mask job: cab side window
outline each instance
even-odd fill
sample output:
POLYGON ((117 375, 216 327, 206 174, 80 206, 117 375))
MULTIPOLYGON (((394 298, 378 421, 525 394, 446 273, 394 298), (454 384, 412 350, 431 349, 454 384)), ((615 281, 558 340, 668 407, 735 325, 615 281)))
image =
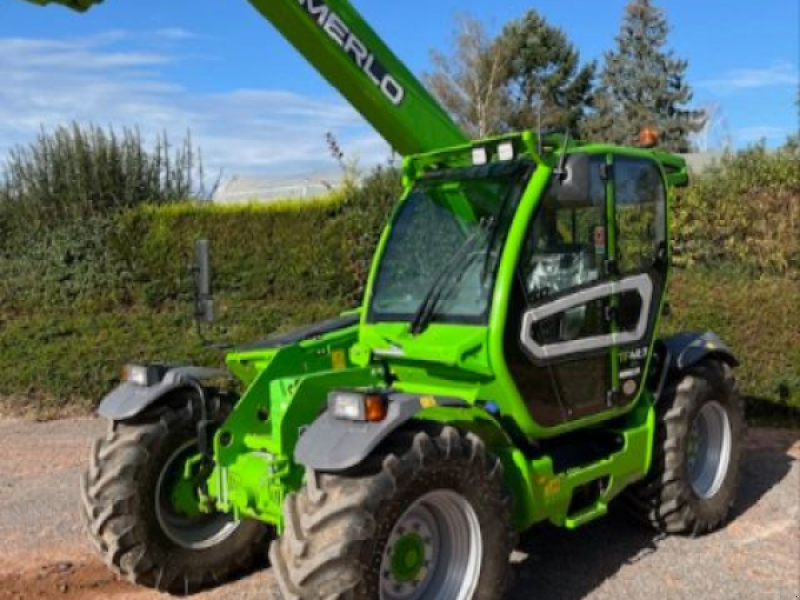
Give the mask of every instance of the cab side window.
POLYGON ((616 208, 617 264, 621 275, 648 271, 655 265, 661 248, 666 240, 666 223, 665 219, 666 191, 658 168, 655 163, 649 160, 624 157, 615 157, 614 168, 614 183, 616 208))
POLYGON ((590 158, 590 192, 582 202, 560 203, 557 194, 547 191, 529 232, 521 266, 529 303, 545 300, 550 297, 599 280, 605 277, 606 247, 606 201, 605 184, 600 175, 604 157, 599 156, 590 158))
MULTIPOLYGON (((558 195, 549 190, 546 194, 531 227, 521 266, 521 270, 528 306, 544 302, 551 298, 597 282, 606 277, 607 241, 606 187, 601 175, 601 166, 605 161, 604 155, 590 158, 590 179, 588 196, 578 201, 560 202, 558 195)), ((606 334, 608 328, 604 315, 606 300, 598 300, 567 310, 545 320, 537 325, 534 336, 539 344, 548 345, 606 334)))

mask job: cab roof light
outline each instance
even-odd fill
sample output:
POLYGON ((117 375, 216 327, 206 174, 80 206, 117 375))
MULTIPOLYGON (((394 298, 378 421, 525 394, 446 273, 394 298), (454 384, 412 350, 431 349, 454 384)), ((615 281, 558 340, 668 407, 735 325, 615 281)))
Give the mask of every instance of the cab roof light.
POLYGON ((514 145, 512 141, 502 142, 498 147, 498 156, 501 161, 512 161, 515 157, 515 150, 514 145))
POLYGON ((488 164, 488 153, 486 147, 478 147, 473 149, 472 154, 473 166, 482 166, 488 164))

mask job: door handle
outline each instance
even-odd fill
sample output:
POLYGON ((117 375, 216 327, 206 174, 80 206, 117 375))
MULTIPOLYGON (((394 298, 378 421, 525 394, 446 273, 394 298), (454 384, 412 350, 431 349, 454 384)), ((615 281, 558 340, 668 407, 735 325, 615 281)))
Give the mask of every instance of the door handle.
POLYGON ((649 275, 639 274, 617 281, 605 282, 589 288, 577 291, 572 294, 527 310, 523 315, 520 344, 533 361, 540 362, 572 355, 599 350, 616 345, 624 345, 636 343, 644 339, 647 334, 649 317, 654 293, 654 287, 649 275), (638 292, 642 299, 642 308, 635 329, 628 331, 588 337, 562 342, 543 344, 535 340, 534 328, 546 319, 592 302, 630 291, 638 292))

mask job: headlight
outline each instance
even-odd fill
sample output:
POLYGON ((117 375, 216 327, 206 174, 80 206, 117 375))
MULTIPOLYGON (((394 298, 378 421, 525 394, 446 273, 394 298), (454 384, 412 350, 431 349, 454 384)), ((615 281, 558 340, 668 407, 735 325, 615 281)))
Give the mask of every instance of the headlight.
POLYGON ((340 392, 334 394, 331 399, 330 406, 333 416, 338 419, 356 421, 366 421, 366 409, 363 395, 354 393, 348 393, 340 392))
POLYGON ((374 393, 342 392, 334 392, 329 398, 329 409, 334 417, 338 419, 359 422, 380 422, 386 419, 388 412, 388 401, 386 397, 380 394, 374 393))

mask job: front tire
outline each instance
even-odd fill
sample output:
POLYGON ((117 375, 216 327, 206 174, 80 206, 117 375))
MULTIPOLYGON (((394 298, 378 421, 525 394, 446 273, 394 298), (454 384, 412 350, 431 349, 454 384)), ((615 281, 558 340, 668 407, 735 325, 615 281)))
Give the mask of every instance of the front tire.
POLYGON ((501 461, 487 453, 482 440, 472 435, 464 436, 451 427, 437 434, 415 433, 412 439, 391 439, 395 448, 377 458, 377 473, 345 476, 308 472, 306 489, 288 498, 285 507, 285 532, 280 542, 272 545, 271 557, 283 600, 501 600, 506 588, 515 535, 511 527, 511 499, 503 481, 501 461))
POLYGON ((256 554, 262 551, 270 530, 266 525, 255 521, 236 522, 223 513, 190 515, 173 508, 170 496, 170 479, 192 454, 197 452, 197 424, 191 398, 181 398, 177 407, 165 407, 135 423, 112 423, 107 436, 94 444, 88 469, 81 477, 81 513, 90 541, 112 570, 134 583, 172 593, 186 594, 223 582, 236 573, 249 568, 256 554))
POLYGON ((714 531, 724 524, 736 500, 745 430, 744 404, 736 389, 732 369, 725 363, 709 359, 685 373, 672 392, 662 399, 659 405, 653 463, 649 476, 626 493, 627 504, 634 517, 659 531, 667 533, 700 535, 714 531))

